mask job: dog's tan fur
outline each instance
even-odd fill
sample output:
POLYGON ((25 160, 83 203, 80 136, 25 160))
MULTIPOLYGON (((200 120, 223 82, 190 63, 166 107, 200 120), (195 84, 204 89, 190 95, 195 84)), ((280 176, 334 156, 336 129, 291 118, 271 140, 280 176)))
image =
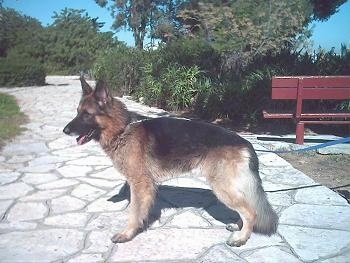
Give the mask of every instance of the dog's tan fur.
POLYGON ((128 222, 126 228, 112 237, 112 242, 125 242, 131 240, 144 225, 147 220, 149 212, 155 200, 157 185, 166 178, 179 175, 183 172, 198 168, 205 177, 216 195, 227 207, 238 212, 241 218, 237 225, 230 225, 228 229, 236 231, 227 242, 231 245, 238 246, 245 244, 253 231, 269 235, 276 232, 278 218, 268 201, 261 185, 261 180, 258 174, 258 162, 257 157, 250 143, 233 133, 212 125, 190 121, 162 118, 132 123, 129 113, 121 102, 111 97, 104 84, 97 83, 95 91, 82 78, 83 95, 78 108, 78 116, 64 128, 67 134, 80 133, 73 130, 81 123, 85 123, 81 116, 86 111, 92 119, 90 127, 97 127, 99 135, 96 139, 113 162, 114 166, 125 176, 130 187, 131 197, 128 222), (176 129, 179 125, 182 134, 174 134, 167 129, 176 129), (194 137, 198 133, 198 138, 194 137), (215 134, 211 139, 211 134, 215 134), (199 127, 198 131, 194 131, 199 127))

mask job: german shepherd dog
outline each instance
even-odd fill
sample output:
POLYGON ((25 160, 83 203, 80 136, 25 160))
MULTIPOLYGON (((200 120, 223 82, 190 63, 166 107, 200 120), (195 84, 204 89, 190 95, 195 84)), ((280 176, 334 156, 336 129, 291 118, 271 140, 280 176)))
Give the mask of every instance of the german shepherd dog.
POLYGON ((228 230, 235 231, 226 242, 232 246, 240 246, 245 244, 253 231, 267 235, 271 235, 276 232, 278 217, 268 201, 259 176, 258 158, 251 144, 233 132, 223 128, 202 122, 176 118, 164 117, 133 122, 124 104, 111 96, 105 82, 98 81, 94 90, 81 76, 81 82, 83 93, 77 109, 77 116, 62 130, 68 135, 77 135, 77 144, 82 145, 93 139, 98 141, 117 169, 125 176, 130 187, 130 202, 128 223, 125 229, 112 237, 112 241, 116 243, 130 241, 146 224, 149 212, 155 200, 157 184, 167 178, 198 168, 205 177, 219 200, 229 208, 238 212, 241 219, 235 224, 228 224, 228 230))

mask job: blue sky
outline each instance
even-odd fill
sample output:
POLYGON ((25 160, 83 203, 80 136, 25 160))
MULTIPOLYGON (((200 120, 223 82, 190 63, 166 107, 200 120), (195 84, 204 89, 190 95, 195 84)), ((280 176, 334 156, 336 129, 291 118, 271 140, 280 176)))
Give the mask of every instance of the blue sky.
MULTIPOLYGON (((88 13, 90 17, 99 17, 99 22, 105 22, 105 26, 101 30, 106 31, 111 30, 112 20, 110 13, 106 8, 102 8, 97 5, 94 0, 5 0, 3 6, 13 8, 23 14, 36 18, 45 26, 50 24, 53 22, 52 17, 55 12, 59 12, 66 7, 77 9, 85 9, 88 13)), ((350 1, 348 1, 341 6, 339 12, 334 15, 326 22, 317 22, 312 24, 313 31, 312 40, 316 49, 320 46, 328 51, 334 46, 338 51, 342 42, 343 43, 350 47, 350 1)), ((123 30, 117 33, 118 39, 125 42, 129 45, 133 46, 133 39, 131 33, 123 30)))

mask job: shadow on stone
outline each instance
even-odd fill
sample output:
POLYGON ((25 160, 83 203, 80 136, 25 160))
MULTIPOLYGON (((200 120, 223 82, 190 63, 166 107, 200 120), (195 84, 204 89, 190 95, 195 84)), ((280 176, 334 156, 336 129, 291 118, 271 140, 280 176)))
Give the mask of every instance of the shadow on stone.
MULTIPOLYGON (((224 224, 235 223, 239 218, 238 213, 228 208, 218 200, 211 190, 198 188, 184 187, 166 186, 160 185, 158 188, 156 200, 154 205, 150 213, 149 222, 147 223, 151 224, 160 218, 163 209, 176 208, 184 208, 188 207, 199 208, 203 208, 210 216, 224 224)), ((125 200, 130 200, 130 187, 126 182, 117 194, 107 200, 116 203, 125 200)))
POLYGON ((49 83, 45 83, 45 86, 68 86, 72 84, 66 83, 55 84, 49 83))

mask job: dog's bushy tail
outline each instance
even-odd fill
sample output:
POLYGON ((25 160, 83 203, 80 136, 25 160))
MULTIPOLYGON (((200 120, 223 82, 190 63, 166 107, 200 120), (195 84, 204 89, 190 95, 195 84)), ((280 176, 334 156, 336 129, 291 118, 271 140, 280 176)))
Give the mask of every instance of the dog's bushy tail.
POLYGON ((267 199, 266 195, 261 186, 260 188, 257 192, 258 196, 256 199, 255 207, 257 214, 257 218, 256 223, 254 227, 254 232, 269 235, 269 236, 275 233, 276 233, 278 222, 278 216, 271 206, 267 199))
POLYGON ((247 191, 251 196, 248 198, 256 211, 257 214, 256 223, 253 230, 254 232, 264 234, 269 236, 276 233, 278 224, 278 215, 273 209, 267 198, 266 194, 262 186, 261 181, 259 174, 259 165, 257 156, 254 150, 250 148, 249 152, 250 156, 249 163, 249 170, 251 178, 254 180, 254 184, 253 191, 247 191))

